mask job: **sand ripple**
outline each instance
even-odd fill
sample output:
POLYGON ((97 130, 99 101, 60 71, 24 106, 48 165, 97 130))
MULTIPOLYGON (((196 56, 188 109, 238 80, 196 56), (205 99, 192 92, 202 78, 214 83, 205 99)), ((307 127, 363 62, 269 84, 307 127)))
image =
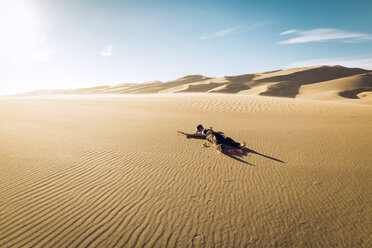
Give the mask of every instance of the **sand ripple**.
POLYGON ((370 230, 372 178, 370 148, 372 138, 370 130, 372 117, 370 105, 349 103, 218 94, 175 94, 160 96, 140 96, 127 98, 101 99, 0 99, 0 171, 0 247, 276 247, 353 247, 368 247, 371 243, 370 230), (216 152, 213 147, 203 148, 204 140, 186 139, 175 132, 179 129, 191 132, 199 122, 210 125, 236 139, 247 141, 248 147, 255 151, 235 159, 216 152))

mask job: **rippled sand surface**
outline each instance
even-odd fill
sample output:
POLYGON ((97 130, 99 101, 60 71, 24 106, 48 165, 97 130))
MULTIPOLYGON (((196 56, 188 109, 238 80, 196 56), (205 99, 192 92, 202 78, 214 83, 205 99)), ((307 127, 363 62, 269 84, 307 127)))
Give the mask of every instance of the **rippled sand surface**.
POLYGON ((372 105, 345 101, 324 101, 216 94, 164 94, 109 98, 17 98, 0 98, 0 247, 367 247, 371 247, 372 165, 372 105), (177 129, 193 133, 198 123, 210 126, 239 141, 247 141, 247 148, 243 155, 228 155, 219 153, 212 147, 203 147, 204 140, 188 139, 176 133, 177 129))

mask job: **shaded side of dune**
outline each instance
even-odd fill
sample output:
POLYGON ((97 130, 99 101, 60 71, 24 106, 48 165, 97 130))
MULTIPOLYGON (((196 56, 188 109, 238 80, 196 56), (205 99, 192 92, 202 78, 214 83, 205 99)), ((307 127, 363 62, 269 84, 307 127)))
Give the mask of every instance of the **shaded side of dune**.
POLYGON ((299 88, 303 85, 311 84, 334 79, 346 77, 369 72, 370 71, 358 68, 348 68, 340 66, 325 66, 298 72, 293 73, 288 75, 278 76, 257 80, 257 82, 278 82, 274 84, 267 87, 269 88, 264 92, 261 92, 260 95, 267 96, 271 96, 286 97, 295 98, 299 92, 299 88))
POLYGON ((251 88, 243 83, 236 83, 234 84, 227 84, 224 88, 216 90, 209 91, 212 93, 227 93, 232 94, 237 93, 241 91, 250 89, 251 88))
POLYGON ((245 75, 235 76, 228 76, 224 77, 229 83, 226 84, 223 88, 210 91, 212 93, 227 93, 232 94, 237 93, 241 91, 250 89, 252 87, 248 86, 249 82, 253 82, 252 81, 255 75, 253 74, 243 74, 245 75))
POLYGON ((170 89, 168 88, 176 87, 197 82, 199 82, 211 79, 213 78, 211 78, 200 75, 190 75, 178 79, 166 82, 161 82, 159 81, 153 84, 149 84, 143 87, 140 87, 140 86, 135 89, 130 89, 118 92, 118 93, 143 94, 147 94, 158 93, 163 90, 170 89))
POLYGON ((360 99, 358 95, 359 94, 364 92, 368 92, 372 91, 372 73, 364 73, 366 74, 358 75, 358 81, 356 85, 357 88, 351 90, 347 90, 339 92, 338 94, 343 97, 353 99, 360 99))
POLYGON ((186 88, 188 89, 178 91, 175 93, 179 93, 194 92, 192 93, 206 92, 217 87, 227 84, 225 83, 221 83, 209 82, 211 83, 203 84, 190 85, 186 88))
POLYGON ((347 91, 339 92, 339 95, 346 98, 355 99, 360 99, 358 95, 359 94, 363 92, 368 92, 372 91, 372 87, 370 88, 360 88, 352 90, 347 91))

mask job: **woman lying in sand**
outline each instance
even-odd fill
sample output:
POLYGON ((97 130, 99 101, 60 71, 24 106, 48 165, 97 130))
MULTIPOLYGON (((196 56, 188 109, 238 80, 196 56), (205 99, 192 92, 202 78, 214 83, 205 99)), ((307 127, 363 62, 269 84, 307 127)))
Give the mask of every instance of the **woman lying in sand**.
POLYGON ((223 144, 231 146, 236 148, 241 149, 245 147, 245 142, 239 143, 235 141, 231 138, 230 137, 226 137, 220 132, 214 132, 211 126, 209 129, 205 129, 201 124, 199 124, 195 133, 193 134, 186 133, 182 131, 177 132, 186 135, 186 137, 202 137, 209 141, 211 143, 215 145, 217 150, 221 152, 223 152, 224 151, 223 144))

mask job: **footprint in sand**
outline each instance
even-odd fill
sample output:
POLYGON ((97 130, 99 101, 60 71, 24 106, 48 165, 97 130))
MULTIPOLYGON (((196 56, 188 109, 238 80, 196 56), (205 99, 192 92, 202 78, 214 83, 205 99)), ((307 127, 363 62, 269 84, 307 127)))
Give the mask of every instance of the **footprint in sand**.
POLYGON ((192 242, 192 246, 193 248, 204 247, 204 235, 200 234, 195 234, 192 239, 191 242, 192 242))

